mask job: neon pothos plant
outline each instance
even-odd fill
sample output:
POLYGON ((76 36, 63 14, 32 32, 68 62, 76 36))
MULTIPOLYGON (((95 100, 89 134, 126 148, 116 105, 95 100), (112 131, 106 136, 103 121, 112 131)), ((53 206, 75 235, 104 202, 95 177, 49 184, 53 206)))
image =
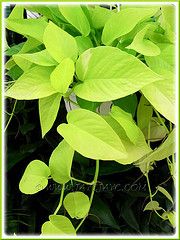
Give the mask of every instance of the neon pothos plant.
POLYGON ((51 178, 62 186, 59 204, 54 212, 41 227, 42 234, 65 234, 75 235, 86 218, 91 207, 98 177, 99 161, 111 160, 123 164, 133 164, 139 168, 146 178, 149 189, 150 200, 143 210, 153 211, 164 220, 169 220, 173 227, 175 226, 174 217, 175 212, 164 210, 154 198, 158 190, 163 194, 174 204, 172 197, 163 187, 157 186, 156 192, 152 193, 148 176, 149 171, 152 171, 156 162, 166 158, 170 173, 175 180, 175 162, 174 158, 175 146, 175 104, 174 75, 175 71, 174 52, 174 5, 133 7, 122 5, 120 11, 115 7, 111 10, 98 6, 80 6, 48 5, 44 6, 32 5, 17 5, 6 20, 6 28, 27 37, 26 41, 11 48, 7 46, 7 52, 11 57, 6 64, 7 74, 12 77, 13 81, 9 83, 5 93, 6 97, 22 100, 39 99, 39 112, 42 134, 42 138, 50 130, 56 118, 61 100, 68 101, 79 107, 67 113, 67 123, 60 124, 56 131, 64 138, 54 150, 49 160, 48 166, 40 160, 34 160, 27 167, 19 184, 20 192, 27 194, 34 194, 44 189, 48 184, 48 179, 51 178), (75 151, 97 163, 93 181, 88 182, 72 177, 71 170, 73 156, 75 151), (70 181, 78 181, 92 186, 92 192, 89 197, 80 191, 68 193, 64 198, 65 184, 70 181), (98 105, 111 100, 112 106, 108 113, 104 115, 98 112, 98 105), (23 19, 24 9, 39 13, 39 17, 35 19, 23 19), (66 209, 69 217, 57 214, 62 206, 66 209), (158 148, 152 150, 151 142, 161 141, 158 148), (71 218, 79 219, 79 225, 74 227, 71 222, 71 218), (137 100, 137 91, 140 97, 135 120, 135 107, 137 100), (76 97, 76 103, 71 98, 73 93, 76 97))

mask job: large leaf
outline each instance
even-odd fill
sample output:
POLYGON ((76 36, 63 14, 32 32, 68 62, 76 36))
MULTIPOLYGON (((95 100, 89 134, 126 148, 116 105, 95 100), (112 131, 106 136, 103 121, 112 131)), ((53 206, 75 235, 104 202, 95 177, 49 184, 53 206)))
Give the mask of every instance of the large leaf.
POLYGON ((53 69, 54 68, 49 67, 45 67, 35 66, 33 68, 21 75, 19 79, 15 82, 11 88, 7 90, 5 94, 6 96, 20 100, 28 100, 41 98, 49 96, 55 93, 55 91, 52 87, 50 81, 50 75, 53 69))
POLYGON ((8 19, 13 19, 11 20, 16 19, 23 19, 24 9, 23 5, 15 5, 15 6, 12 10, 9 16, 8 15, 8 19))
POLYGON ((22 60, 23 61, 28 61, 32 63, 34 63, 38 65, 47 66, 53 66, 58 64, 49 54, 47 50, 41 50, 43 51, 27 54, 17 54, 13 56, 14 59, 17 63, 18 65, 18 59, 22 60))
POLYGON ((54 181, 59 182, 57 183, 63 184, 67 182, 71 179, 70 175, 72 162, 74 153, 74 151, 68 144, 64 139, 55 149, 51 155, 49 162, 49 167, 51 171, 51 175, 54 181))
POLYGON ((42 190, 47 186, 48 182, 48 178, 50 174, 50 170, 47 165, 43 162, 39 160, 35 160, 31 162, 30 162, 26 169, 20 181, 19 186, 20 191, 26 194, 33 194, 38 192, 42 190))
POLYGON ((44 136, 51 128, 52 127, 57 115, 59 108, 62 95, 58 93, 57 93, 50 96, 43 98, 39 99, 39 109, 40 121, 42 133, 42 137, 44 137, 44 136))
POLYGON ((69 58, 64 58, 61 63, 57 66, 51 74, 50 78, 51 82, 51 84, 55 90, 61 93, 61 94, 65 94, 68 89, 68 88, 71 83, 73 79, 74 71, 74 62, 69 58))
POLYGON ((64 199, 63 204, 68 213, 71 217, 71 218, 75 218, 79 219, 84 217, 88 214, 90 207, 89 197, 85 194, 82 192, 78 192, 72 192, 67 195, 66 196, 64 199))
POLYGON ((136 163, 136 167, 137 165, 141 170, 144 173, 149 170, 149 166, 156 161, 158 161, 166 158, 174 154, 175 152, 175 129, 173 129, 173 130, 169 135, 168 137, 160 146, 147 156, 136 163))
POLYGON ((106 23, 102 34, 102 42, 106 45, 110 45, 115 39, 120 37, 130 32, 139 22, 148 18, 154 15, 158 9, 154 8, 144 8, 143 10, 140 8, 128 8, 122 10, 111 17, 109 19, 106 23))
POLYGON ((84 156, 92 159, 111 160, 121 158, 125 158, 127 157, 125 149, 119 137, 102 117, 97 114, 87 110, 83 109, 77 109, 68 113, 67 118, 68 124, 62 124, 58 127, 58 131, 64 138, 69 144, 72 148, 84 156))
POLYGON ((77 61, 76 66, 76 72, 79 79, 83 82, 78 85, 74 88, 75 93, 81 98, 91 101, 101 102, 106 101, 112 100, 124 97, 133 93, 139 90, 143 87, 155 81, 163 79, 163 78, 155 73, 139 60, 133 56, 114 47, 108 47, 102 46, 87 50, 81 55, 77 61))
POLYGON ((151 41, 149 39, 145 38, 147 31, 151 28, 155 26, 152 24, 147 24, 143 29, 138 32, 133 40, 133 42, 127 47, 128 49, 132 49, 146 56, 156 56, 160 54, 160 48, 155 44, 151 41))
POLYGON ((76 60, 78 52, 77 45, 75 39, 69 34, 53 23, 49 21, 48 25, 45 30, 43 38, 43 41, 47 50, 50 54, 56 61, 60 63, 64 58, 70 58, 74 61, 76 60))
POLYGON ((90 31, 90 26, 87 18, 82 9, 80 5, 72 6, 59 5, 59 9, 62 14, 66 19, 69 23, 70 23, 81 33, 85 36, 89 35, 90 31))
POLYGON ((42 235, 76 235, 76 232, 70 220, 66 217, 62 215, 50 215, 49 218, 50 221, 48 221, 43 224, 41 229, 42 235))
POLYGON ((25 36, 29 36, 34 38, 41 42, 43 42, 43 36, 45 29, 46 28, 48 24, 44 19, 40 18, 41 19, 6 19, 6 28, 8 28, 8 29, 23 35, 25 36))

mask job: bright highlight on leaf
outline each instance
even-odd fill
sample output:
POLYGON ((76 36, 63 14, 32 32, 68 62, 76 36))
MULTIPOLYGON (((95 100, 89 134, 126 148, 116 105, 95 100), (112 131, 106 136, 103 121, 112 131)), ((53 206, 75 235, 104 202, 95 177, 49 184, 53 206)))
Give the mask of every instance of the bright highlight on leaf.
POLYGON ((42 235, 76 235, 76 232, 70 220, 66 217, 62 215, 50 215, 49 218, 50 221, 48 221, 43 224, 41 229, 42 235))
POLYGON ((68 213, 71 217, 71 218, 75 218, 80 219, 84 217, 88 214, 90 208, 90 204, 88 196, 86 195, 82 192, 74 192, 67 194, 64 200, 63 204, 68 213))
POLYGON ((39 160, 35 160, 31 162, 30 162, 26 169, 23 175, 19 184, 19 188, 22 193, 29 194, 34 194, 42 190, 47 186, 48 182, 48 178, 50 175, 50 170, 47 165, 43 162, 39 160))
POLYGON ((68 144, 65 140, 64 140, 60 142, 60 143, 55 149, 52 153, 49 162, 49 167, 51 171, 51 175, 54 181, 55 181, 58 183, 63 184, 67 182, 71 179, 70 172, 71 172, 71 168, 74 152, 74 151, 68 144))

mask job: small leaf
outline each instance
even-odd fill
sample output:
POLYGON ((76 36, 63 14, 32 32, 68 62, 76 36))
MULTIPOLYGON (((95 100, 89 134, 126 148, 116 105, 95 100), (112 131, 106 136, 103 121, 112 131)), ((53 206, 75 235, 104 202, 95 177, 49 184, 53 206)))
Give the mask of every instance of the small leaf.
POLYGON ((58 93, 57 93, 50 96, 43 98, 39 99, 39 109, 40 121, 42 133, 42 137, 44 137, 44 136, 51 128, 52 127, 57 115, 59 108, 62 95, 58 93))
POLYGON ((93 45, 89 37, 79 36, 75 37, 75 38, 78 48, 78 52, 80 56, 85 50, 86 50, 93 47, 93 45))
POLYGON ((69 58, 64 58, 61 63, 55 68, 51 74, 50 78, 52 87, 57 91, 61 93, 61 94, 65 94, 68 89, 68 88, 71 83, 73 79, 74 71, 74 62, 69 58))
POLYGON ((90 158, 95 159, 110 160, 117 159, 122 157, 125 158, 127 157, 125 149, 122 143, 120 138, 103 118, 97 114, 87 110, 83 109, 77 109, 68 113, 67 118, 68 124, 61 124, 57 130, 64 138, 72 148, 84 156, 90 158))
POLYGON ((97 5, 93 6, 95 7, 91 7, 90 5, 89 9, 91 17, 93 27, 97 29, 102 28, 103 28, 105 24, 108 20, 109 18, 115 14, 112 10, 111 12, 110 10, 103 7, 101 7, 97 5))
POLYGON ((167 197, 172 203, 173 204, 174 203, 172 197, 171 196, 167 191, 167 190, 160 186, 158 186, 157 189, 159 191, 167 197))
POLYGON ((143 95, 142 95, 139 102, 137 112, 137 124, 141 130, 145 130, 143 129, 148 128, 149 123, 152 117, 153 111, 153 109, 151 105, 143 95))
POLYGON ((68 213, 71 217, 71 218, 75 218, 80 219, 84 217, 88 214, 90 207, 89 197, 82 192, 74 192, 67 194, 64 200, 63 204, 68 213))
POLYGON ((91 111, 96 112, 97 108, 99 107, 101 103, 97 102, 92 102, 82 99, 78 97, 76 97, 77 101, 77 102, 81 108, 83 108, 91 111))
POLYGON ((69 23, 71 23, 82 35, 87 36, 89 35, 90 31, 90 26, 87 18, 82 9, 80 5, 72 6, 59 5, 59 9, 61 13, 69 23))
POLYGON ((49 162, 49 167, 51 171, 51 175, 54 181, 55 181, 58 183, 63 184, 67 182, 71 179, 70 172, 71 172, 71 168, 74 152, 74 151, 68 144, 65 140, 64 140, 60 142, 60 143, 55 149, 52 153, 49 162))
POLYGON ((151 201, 145 206, 144 211, 149 210, 159 210, 163 208, 159 207, 159 203, 156 201, 151 201))
POLYGON ((167 219, 167 217, 173 228, 177 227, 176 226, 176 212, 174 211, 170 212, 166 211, 168 212, 164 212, 162 216, 167 219))
POLYGON ((13 56, 14 59, 17 64, 18 64, 18 59, 22 59, 24 61, 28 61, 32 63, 34 63, 38 65, 47 66, 53 66, 58 64, 49 54, 47 50, 41 50, 43 51, 27 54, 17 54, 13 56))
POLYGON ((41 98, 49 96, 55 93, 55 91, 52 87, 50 81, 50 75, 53 69, 54 68, 48 67, 44 67, 36 66, 34 67, 23 74, 20 77, 12 86, 11 88, 6 91, 5 95, 8 97, 14 98, 20 100, 28 100, 41 98))
POLYGON ((74 61, 76 60, 78 52, 77 45, 75 39, 69 34, 53 23, 51 22, 49 22, 45 30, 43 38, 43 41, 47 50, 52 57, 58 62, 60 63, 64 58, 70 58, 74 61))
POLYGON ((41 229, 42 235, 76 235, 76 232, 71 222, 67 217, 60 215, 50 215, 49 217, 50 221, 48 221, 43 224, 41 229))
POLYGON ((47 186, 48 182, 48 178, 50 175, 50 170, 47 165, 43 162, 39 160, 35 160, 31 162, 30 162, 28 166, 27 166, 23 175, 21 179, 19 184, 19 188, 22 193, 29 194, 34 194, 42 190, 47 186))
POLYGON ((155 44, 149 40, 150 39, 145 38, 145 36, 148 30, 154 26, 155 27, 152 23, 147 25, 144 28, 138 32, 133 40, 133 42, 128 46, 127 47, 128 49, 132 49, 146 56, 156 56, 160 54, 160 48, 155 44))
POLYGON ((40 19, 6 19, 6 28, 12 31, 16 32, 25 36, 29 36, 32 37, 41 42, 43 42, 43 36, 45 29, 46 28, 48 24, 43 18, 38 18, 40 19))
POLYGON ((128 113, 124 111, 120 108, 116 106, 113 106, 110 113, 111 117, 113 117, 121 126, 124 130, 125 130, 126 134, 132 143, 135 144, 139 141, 139 138, 143 139, 145 144, 145 140, 143 134, 134 121, 131 114, 128 113))
POLYGON ((101 47, 92 48, 86 51, 81 55, 77 61, 76 66, 76 72, 78 77, 82 82, 74 88, 74 91, 77 96, 86 100, 100 102, 109 101, 124 97, 138 91, 145 86, 149 84, 158 80, 162 80, 162 76, 158 75, 151 70, 144 64, 139 60, 133 56, 117 48, 111 47, 99 46, 101 47))
POLYGON ((106 45, 110 45, 115 39, 120 37, 130 32, 139 22, 144 20, 152 16, 157 12, 158 8, 144 8, 143 10, 140 8, 126 8, 128 9, 124 9, 117 13, 111 16, 107 22, 106 23, 103 30, 102 37, 102 42, 106 45))

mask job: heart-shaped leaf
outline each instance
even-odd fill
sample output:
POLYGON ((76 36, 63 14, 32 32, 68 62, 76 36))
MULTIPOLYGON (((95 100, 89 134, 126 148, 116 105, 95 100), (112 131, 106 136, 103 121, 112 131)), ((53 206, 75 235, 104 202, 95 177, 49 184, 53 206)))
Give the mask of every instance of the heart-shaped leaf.
POLYGON ((68 213, 71 217, 71 218, 75 218, 79 219, 84 217, 88 214, 90 207, 89 197, 82 192, 74 192, 67 194, 64 200, 63 204, 68 213))
POLYGON ((28 166, 27 166, 23 175, 20 181, 19 186, 20 191, 26 194, 34 194, 42 190, 47 186, 48 182, 48 178, 50 175, 50 170, 48 166, 43 162, 39 160, 35 160, 31 162, 30 162, 28 166))
POLYGON ((50 221, 48 221, 43 224, 41 229, 42 235, 76 235, 76 232, 71 222, 67 217, 60 215, 50 215, 49 217, 50 221))
POLYGON ((159 203, 156 201, 151 201, 145 206, 144 211, 149 210, 159 210, 163 208, 159 207, 159 203))
POLYGON ((49 162, 49 167, 51 171, 51 175, 54 181, 59 182, 57 183, 63 184, 67 182, 71 179, 70 172, 71 172, 71 168, 74 152, 74 151, 64 139, 55 149, 51 155, 49 162))

